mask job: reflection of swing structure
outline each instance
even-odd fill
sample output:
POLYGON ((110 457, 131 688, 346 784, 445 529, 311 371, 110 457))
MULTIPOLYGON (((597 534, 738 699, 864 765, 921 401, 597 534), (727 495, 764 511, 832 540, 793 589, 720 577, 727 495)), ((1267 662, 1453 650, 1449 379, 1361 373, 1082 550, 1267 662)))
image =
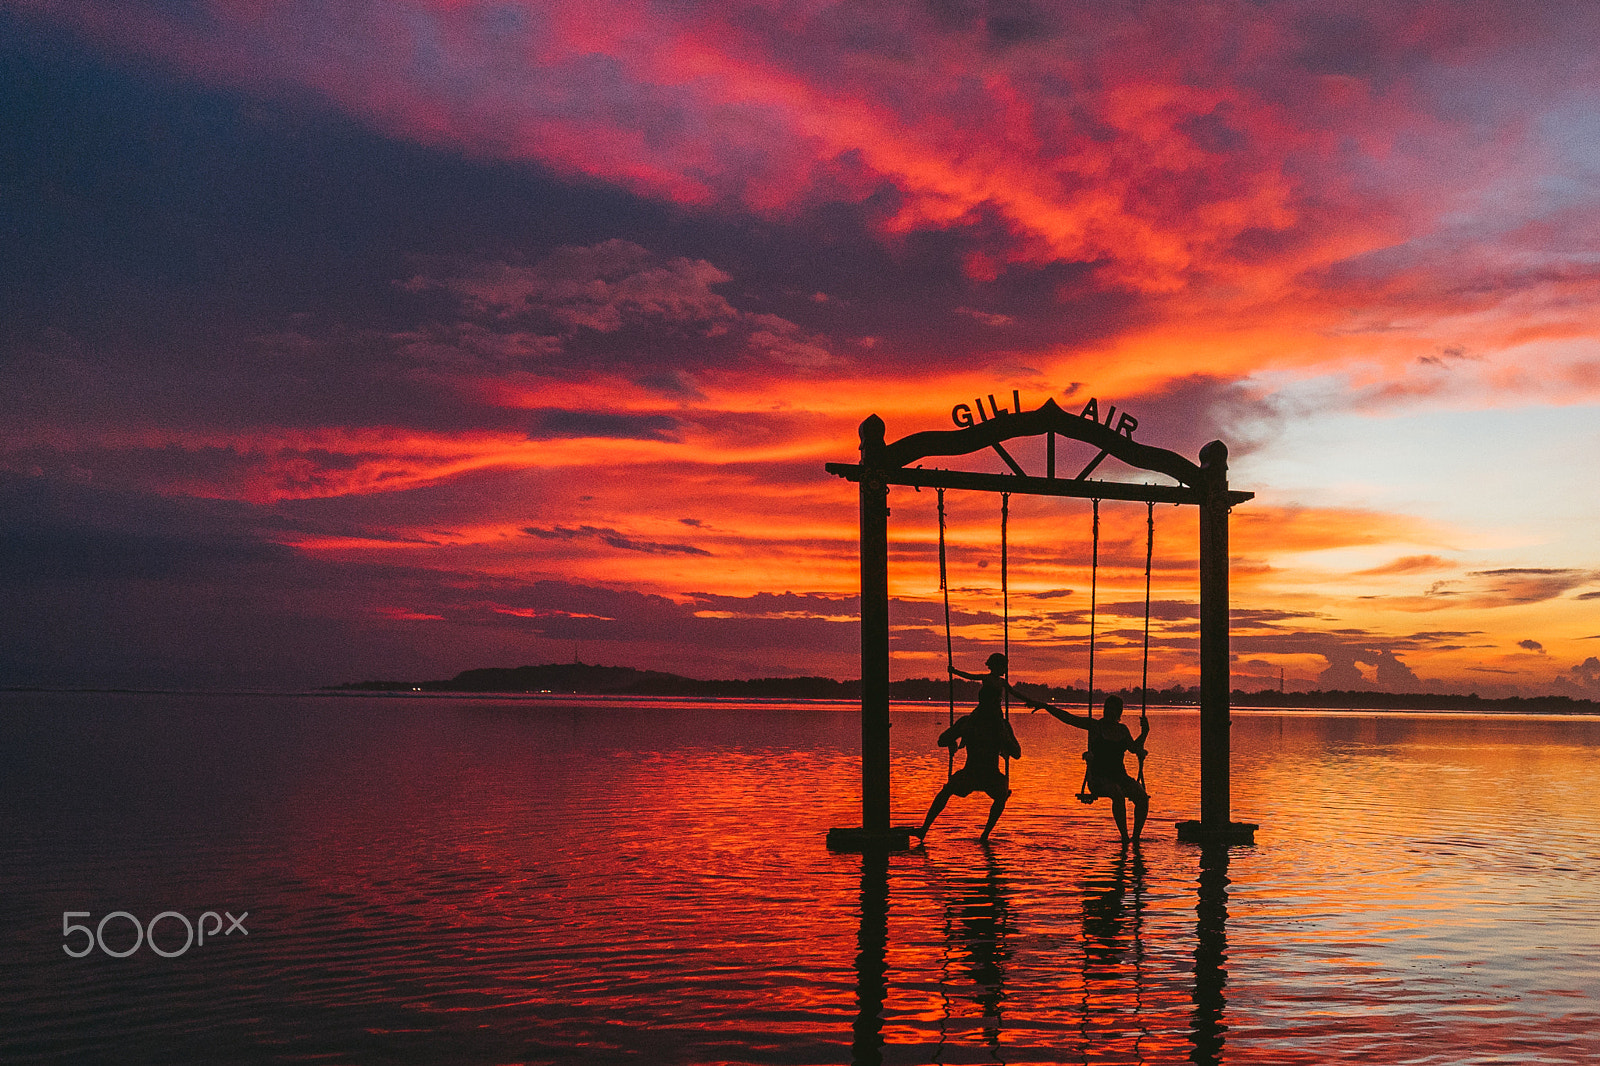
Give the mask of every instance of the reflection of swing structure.
MULTIPOLYGON (((1173 452, 1133 441, 1135 421, 1125 415, 1115 428, 1100 423, 1093 399, 1082 416, 1065 412, 1051 399, 1034 411, 1009 413, 995 407, 995 417, 957 430, 920 432, 888 444, 883 421, 874 414, 860 424, 860 464, 828 463, 827 471, 859 484, 861 596, 862 756, 862 826, 830 830, 829 846, 843 851, 909 847, 909 828, 891 826, 889 766, 889 639, 887 561, 887 496, 891 485, 1093 499, 1098 532, 1098 501, 1119 500, 1196 505, 1199 509, 1201 729, 1201 817, 1178 825, 1179 838, 1199 842, 1250 843, 1256 826, 1231 820, 1229 771, 1228 518, 1230 508, 1255 494, 1228 490, 1225 444, 1215 440, 1201 450, 1198 465, 1173 452), (910 466, 929 457, 967 455, 993 448, 1013 473, 993 474, 910 466), (1088 478, 1108 454, 1135 468, 1170 476, 1177 485, 1132 484, 1088 478), (1002 445, 1015 437, 1047 435, 1046 477, 1030 477, 1002 445), (1091 444, 1100 452, 1074 478, 1056 478, 1056 436, 1091 444)), ((1148 656, 1148 565, 1147 561, 1146 660, 1148 656)), ((943 539, 941 535, 941 585, 945 585, 943 539)), ((1153 517, 1146 548, 1153 551, 1153 517)))

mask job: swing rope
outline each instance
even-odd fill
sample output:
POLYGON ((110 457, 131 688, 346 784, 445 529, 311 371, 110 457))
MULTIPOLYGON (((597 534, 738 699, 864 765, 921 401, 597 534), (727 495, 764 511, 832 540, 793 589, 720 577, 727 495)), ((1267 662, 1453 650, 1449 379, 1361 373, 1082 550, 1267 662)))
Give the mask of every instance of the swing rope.
POLYGON ((1093 536, 1091 582, 1091 607, 1088 676, 1088 687, 1087 704, 1089 717, 1094 717, 1094 678, 1096 643, 1097 579, 1098 565, 1098 548, 1100 536, 1100 528, 1099 499, 1094 499, 1093 504, 1093 536))
MULTIPOLYGON (((1003 620, 1003 651, 1007 664, 1007 677, 1002 689, 1003 717, 1009 722, 1010 712, 1010 698, 1009 675, 1010 666, 1009 635, 1008 549, 1009 491, 1002 494, 1001 529, 1001 573, 1003 620)), ((1003 773, 1009 780, 1010 755, 1003 756, 1003 773)))
MULTIPOLYGON (((1009 493, 1002 493, 1001 529, 1001 577, 1003 612, 1003 652, 1006 657, 1009 671, 1010 658, 1009 645, 1009 605, 1008 582, 1008 545, 1009 493)), ((1009 691, 1004 694, 1004 705, 1009 718, 1009 691)))
MULTIPOLYGON (((1093 506, 1091 584, 1091 616, 1090 621, 1087 708, 1087 716, 1094 719, 1094 675, 1096 643, 1098 552, 1100 529, 1099 499, 1094 499, 1093 506)), ((1082 803, 1089 804, 1098 798, 1091 788, 1087 749, 1084 754, 1085 770, 1078 797, 1082 803)))
MULTIPOLYGON (((945 490, 941 487, 937 489, 939 530, 939 584, 943 599, 946 642, 947 648, 948 726, 954 726, 954 706, 955 676, 953 670, 953 652, 947 568, 945 490)), ((948 752, 947 767, 947 779, 952 776, 955 751, 952 747, 948 752)))
MULTIPOLYGON (((1151 584, 1154 530, 1153 511, 1153 501, 1147 501, 1147 549, 1145 567, 1146 588, 1145 593, 1141 683, 1141 726, 1147 722, 1148 697, 1148 668, 1151 610, 1151 584)), ((1141 749, 1138 753, 1138 780, 1141 785, 1145 784, 1144 771, 1146 752, 1141 749)))

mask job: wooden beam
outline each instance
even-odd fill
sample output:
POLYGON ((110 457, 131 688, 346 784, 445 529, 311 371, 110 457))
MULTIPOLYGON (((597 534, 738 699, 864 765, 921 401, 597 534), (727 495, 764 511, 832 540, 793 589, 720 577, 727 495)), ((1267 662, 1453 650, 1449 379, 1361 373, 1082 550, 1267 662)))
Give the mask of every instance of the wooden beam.
MULTIPOLYGON (((877 473, 884 484, 917 487, 936 487, 1030 495, 1199 505, 1203 499, 1203 491, 1179 485, 1149 485, 1090 480, 1070 480, 923 468, 918 467, 877 473)), ((852 482, 861 482, 861 468, 859 464, 829 463, 824 466, 828 472, 852 482)), ((1252 499, 1255 493, 1229 490, 1226 494, 1227 505, 1232 506, 1252 499)))
POLYGON ((990 446, 1006 463, 1015 474, 1020 477, 1027 477, 1026 472, 1000 443, 996 442, 990 446))
POLYGON ((1080 481, 1086 480, 1089 474, 1091 474, 1110 453, 1106 450, 1102 449, 1079 473, 1074 479, 1080 481))

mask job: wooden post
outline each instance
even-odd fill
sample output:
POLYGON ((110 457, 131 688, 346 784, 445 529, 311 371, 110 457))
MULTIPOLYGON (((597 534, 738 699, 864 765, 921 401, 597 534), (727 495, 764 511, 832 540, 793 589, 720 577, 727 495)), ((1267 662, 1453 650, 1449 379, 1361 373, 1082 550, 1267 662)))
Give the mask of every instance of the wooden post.
POLYGON ((860 619, 861 629, 862 827, 831 829, 828 839, 831 848, 850 851, 909 847, 909 830, 890 827, 889 629, 887 571, 887 485, 884 475, 885 423, 873 414, 860 424, 861 475, 860 480, 860 619))
POLYGON ((881 478, 885 423, 874 414, 863 421, 859 429, 863 476, 860 483, 860 594, 862 709, 862 782, 863 828, 870 834, 888 832, 890 821, 889 684, 889 632, 887 570, 887 486, 881 478))
POLYGON ((1216 440, 1201 449, 1202 495, 1199 518, 1201 720, 1200 725, 1201 819, 1178 824, 1178 838, 1197 842, 1252 843, 1256 825, 1231 821, 1230 740, 1229 557, 1229 513, 1226 445, 1216 440))

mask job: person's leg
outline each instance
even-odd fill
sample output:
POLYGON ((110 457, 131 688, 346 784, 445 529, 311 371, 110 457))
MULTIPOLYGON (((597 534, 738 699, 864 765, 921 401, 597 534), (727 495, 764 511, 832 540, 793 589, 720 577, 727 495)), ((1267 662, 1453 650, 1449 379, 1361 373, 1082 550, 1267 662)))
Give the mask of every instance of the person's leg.
POLYGON ((948 783, 936 794, 925 817, 924 822, 919 829, 913 830, 912 834, 920 838, 925 837, 935 820, 945 807, 952 794, 952 786, 948 783))
POLYGON ((1130 840, 1126 818, 1126 800, 1119 794, 1113 797, 1113 816, 1122 841, 1126 843, 1130 840))
POLYGON ((1004 790, 993 800, 986 825, 979 839, 986 842, 1002 813, 1010 794, 1010 790, 1004 790))
POLYGON ((1134 781, 1129 783, 1127 791, 1134 804, 1135 815, 1132 836, 1133 842, 1137 843, 1139 839, 1149 811, 1149 798, 1148 793, 1138 782, 1134 781))

